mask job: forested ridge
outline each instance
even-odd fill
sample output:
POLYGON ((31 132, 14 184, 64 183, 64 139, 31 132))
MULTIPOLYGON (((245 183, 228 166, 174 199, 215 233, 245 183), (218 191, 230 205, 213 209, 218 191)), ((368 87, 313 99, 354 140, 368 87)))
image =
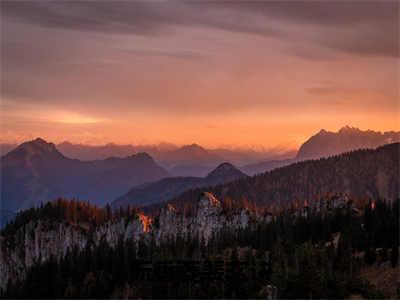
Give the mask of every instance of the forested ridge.
MULTIPOLYGON (((273 206, 282 207, 287 206, 296 201, 309 201, 335 193, 345 193, 354 199, 361 198, 384 198, 393 200, 399 197, 399 165, 400 143, 392 143, 373 150, 358 150, 330 157, 300 162, 251 177, 237 180, 233 182, 208 188, 218 199, 232 199, 236 201, 246 200, 259 206, 273 206)), ((192 189, 169 202, 177 206, 186 205, 191 202, 195 202, 204 189, 192 189)))
MULTIPOLYGON (((358 274, 365 265, 385 264, 398 268, 398 226, 399 200, 391 202, 375 199, 368 202, 358 215, 349 207, 336 208, 327 213, 310 212, 306 217, 289 210, 281 212, 270 222, 259 222, 241 230, 233 231, 227 228, 213 234, 208 243, 196 237, 180 238, 157 244, 153 236, 136 241, 120 239, 115 248, 104 241, 98 245, 88 244, 82 252, 71 248, 62 259, 51 258, 43 263, 36 263, 28 272, 24 281, 9 280, 6 288, 1 291, 3 298, 23 298, 96 297, 100 298, 119 297, 148 298, 188 297, 197 298, 227 297, 231 298, 266 297, 267 286, 274 286, 280 298, 342 298, 357 294, 370 298, 386 297, 385 292, 363 280, 358 274), (201 263, 221 261, 228 262, 237 261, 249 266, 267 258, 271 263, 271 277, 254 281, 250 280, 252 272, 245 269, 241 281, 232 283, 225 277, 221 280, 211 279, 175 282, 170 279, 163 281, 143 281, 134 266, 136 261, 193 261, 201 263)), ((3 237, 11 237, 14 229, 36 218, 40 218, 50 226, 62 222, 78 225, 89 223, 92 229, 109 219, 116 221, 121 218, 136 218, 137 214, 129 210, 112 213, 108 208, 97 208, 84 203, 60 200, 55 203, 19 214, 14 223, 8 225, 1 233, 3 237)))

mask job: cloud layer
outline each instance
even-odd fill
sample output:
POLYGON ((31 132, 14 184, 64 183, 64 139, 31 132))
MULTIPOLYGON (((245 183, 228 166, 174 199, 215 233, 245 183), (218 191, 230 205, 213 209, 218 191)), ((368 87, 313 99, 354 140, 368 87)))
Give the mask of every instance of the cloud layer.
MULTIPOLYGON (((33 109, 44 110, 48 113, 85 116, 86 120, 112 120, 103 126, 120 123, 127 127, 134 118, 145 125, 133 128, 144 131, 151 121, 163 128, 163 122, 176 122, 164 140, 175 139, 174 130, 179 127, 179 120, 191 116, 193 130, 186 135, 207 136, 207 128, 214 125, 214 118, 224 118, 227 124, 233 123, 239 113, 253 116, 245 122, 246 127, 269 129, 276 121, 264 124, 263 117, 272 120, 279 113, 282 119, 278 122, 284 129, 291 124, 291 116, 300 112, 309 116, 307 130, 318 125, 314 118, 333 109, 343 114, 335 116, 339 123, 352 114, 357 115, 361 126, 373 115, 377 121, 382 114, 389 115, 388 124, 375 124, 380 128, 395 124, 398 105, 399 11, 399 1, 340 2, 280 1, 166 1, 162 2, 144 1, 1 1, 2 112, 9 132, 21 131, 21 122, 35 122, 34 114, 28 115, 33 109), (208 124, 198 129, 200 118, 208 124)), ((163 139, 162 135, 152 132, 146 135, 156 139, 163 139)), ((46 125, 41 122, 39 133, 46 133, 46 125)), ((233 136, 228 139, 220 137, 225 142, 236 142, 233 136)), ((336 125, 330 120, 327 127, 336 125)), ((299 129, 299 136, 306 132, 299 129)), ((93 130, 81 127, 81 131, 93 130)), ((224 134, 225 126, 218 135, 224 134)), ((107 139, 113 139, 111 132, 107 139)))

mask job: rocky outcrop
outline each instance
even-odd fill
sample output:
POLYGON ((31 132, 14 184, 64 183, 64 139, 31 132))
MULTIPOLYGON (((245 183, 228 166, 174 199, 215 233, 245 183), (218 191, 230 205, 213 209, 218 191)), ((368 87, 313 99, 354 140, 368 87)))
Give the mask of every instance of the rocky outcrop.
MULTIPOLYGON (((93 247, 105 242, 112 247, 116 246, 120 240, 147 241, 154 239, 155 243, 159 245, 164 242, 173 241, 179 237, 184 239, 197 238, 207 244, 214 235, 227 227, 234 232, 260 223, 270 223, 276 216, 264 210, 250 210, 246 208, 226 209, 212 193, 204 192, 198 200, 195 207, 188 211, 176 209, 173 205, 169 204, 162 208, 158 216, 151 217, 139 212, 129 218, 125 217, 110 221, 94 227, 84 223, 78 224, 71 224, 67 222, 58 222, 46 220, 31 221, 17 229, 13 235, 0 236, 1 249, 0 254, 0 288, 4 288, 9 279, 24 278, 27 270, 36 263, 46 262, 51 257, 59 259, 65 256, 67 252, 76 249, 80 251, 88 247, 93 247)), ((344 194, 336 194, 326 199, 322 198, 318 200, 296 204, 290 211, 294 217, 308 217, 310 213, 326 213, 339 208, 350 208, 356 210, 348 196, 344 194)))
POLYGON ((87 235, 81 230, 70 225, 62 224, 54 225, 39 221, 37 222, 30 222, 18 230, 11 240, 1 237, 0 266, 0 287, 4 287, 10 278, 22 278, 28 268, 30 268, 34 263, 38 263, 46 261, 52 256, 56 258, 63 257, 68 251, 75 247, 81 250, 85 247, 88 240, 87 235))
POLYGON ((121 196, 112 202, 113 208, 125 207, 129 206, 143 207, 156 204, 160 204, 169 200, 173 199, 186 191, 195 188, 202 188, 230 182, 246 177, 248 176, 229 163, 222 163, 205 177, 173 177, 165 178, 161 180, 134 187, 125 194, 121 196))
POLYGON ((110 246, 114 247, 120 238, 126 240, 128 239, 137 240, 145 233, 147 224, 139 217, 129 220, 121 219, 116 222, 109 222, 97 227, 93 231, 88 229, 85 224, 73 225, 66 223, 60 223, 56 224, 44 221, 31 221, 21 228, 20 227, 12 237, 1 237, 0 266, 0 288, 4 287, 10 278, 23 278, 27 270, 36 263, 44 262, 48 260, 52 257, 59 259, 66 255, 67 252, 75 248, 79 251, 83 250, 87 245, 97 245, 103 240, 107 242, 110 246))
POLYGON ((102 241, 106 242, 112 247, 116 246, 120 239, 137 241, 142 238, 147 240, 154 236, 156 243, 175 239, 179 236, 186 238, 190 235, 202 239, 207 243, 213 234, 225 227, 235 230, 249 225, 251 218, 256 218, 246 209, 242 209, 233 213, 224 212, 220 202, 210 193, 204 193, 200 198, 195 209, 195 213, 191 215, 186 215, 168 204, 161 211, 158 217, 158 225, 153 224, 154 220, 144 214, 140 213, 129 219, 123 218, 105 223, 92 229, 88 224, 55 223, 48 221, 32 221, 18 229, 14 235, 1 238, 0 267, 0 287, 4 287, 10 278, 23 278, 27 270, 34 264, 46 261, 52 256, 57 259, 61 258, 75 247, 79 251, 88 246, 96 246, 102 241))
POLYGON ((227 213, 223 211, 220 201, 211 194, 206 192, 200 197, 194 214, 188 216, 176 210, 173 206, 169 204, 164 208, 161 211, 159 218, 159 229, 157 233, 157 241, 159 242, 165 239, 174 239, 179 235, 185 238, 190 233, 191 236, 196 236, 207 243, 213 234, 225 227, 228 227, 232 230, 234 230, 247 227, 250 223, 250 212, 244 208, 235 213, 227 213))

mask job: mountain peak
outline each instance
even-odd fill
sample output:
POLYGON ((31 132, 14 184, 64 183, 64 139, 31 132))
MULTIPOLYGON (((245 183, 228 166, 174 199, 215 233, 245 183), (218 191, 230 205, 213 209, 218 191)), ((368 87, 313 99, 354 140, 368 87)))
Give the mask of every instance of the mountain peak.
POLYGON ((361 132, 361 130, 355 127, 352 127, 348 125, 347 125, 343 127, 337 132, 342 134, 351 133, 357 133, 361 132))
POLYGON ((229 172, 233 170, 237 170, 237 168, 235 166, 228 162, 224 162, 219 165, 212 171, 208 174, 210 175, 215 172, 229 172))
POLYGON ((48 144, 52 144, 50 143, 49 143, 43 139, 39 137, 37 137, 37 138, 31 141, 33 143, 45 145, 48 144))
POLYGON ((44 151, 57 151, 55 144, 48 142, 43 139, 39 137, 33 140, 22 144, 21 146, 23 145, 27 146, 31 146, 35 147, 44 151))
POLYGON ((188 162, 193 164, 197 164, 200 162, 210 162, 214 163, 217 161, 221 161, 220 158, 210 152, 201 146, 197 144, 191 144, 189 145, 185 145, 177 149, 170 152, 168 157, 170 161, 181 162, 188 162))
POLYGON ((318 135, 322 135, 328 133, 328 131, 324 129, 322 129, 316 134, 318 135))
POLYGON ((208 151, 199 145, 195 143, 188 145, 181 146, 180 150, 189 151, 203 152, 207 152, 208 151))
POLYGON ((207 178, 214 178, 218 177, 222 178, 229 177, 235 178, 246 177, 247 175, 242 172, 233 165, 231 163, 225 162, 219 165, 212 171, 207 175, 207 178))
POLYGON ((137 153, 132 155, 131 157, 139 160, 148 161, 153 161, 152 155, 151 157, 147 152, 139 152, 137 153))
POLYGON ((186 145, 186 147, 189 147, 202 148, 201 146, 196 143, 194 143, 186 145))
POLYGON ((25 142, 21 144, 7 155, 12 156, 16 155, 20 157, 23 156, 29 158, 35 156, 47 157, 58 158, 63 158, 64 156, 59 152, 54 144, 48 142, 43 139, 39 137, 31 141, 25 142))
POLYGON ((317 136, 329 134, 352 134, 359 133, 363 132, 363 131, 356 127, 353 127, 349 125, 345 125, 336 132, 326 131, 328 130, 322 129, 316 134, 317 136))

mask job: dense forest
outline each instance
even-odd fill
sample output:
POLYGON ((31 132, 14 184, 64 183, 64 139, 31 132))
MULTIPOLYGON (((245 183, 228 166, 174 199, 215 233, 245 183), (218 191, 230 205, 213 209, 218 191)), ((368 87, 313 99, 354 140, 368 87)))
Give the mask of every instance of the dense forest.
MULTIPOLYGON (((283 207, 297 200, 301 201, 319 198, 331 193, 347 193, 353 198, 378 198, 395 199, 399 197, 400 193, 398 177, 399 177, 399 165, 400 143, 392 143, 373 150, 358 150, 327 158, 300 162, 264 173, 207 189, 221 200, 228 198, 236 200, 246 200, 261 206, 272 206, 283 207)), ((170 202, 177 206, 181 206, 190 202, 195 202, 204 189, 191 189, 170 202)))
MULTIPOLYGON (((357 294, 369 298, 385 298, 385 293, 361 278, 360 271, 365 265, 388 264, 394 268, 398 268, 398 228, 399 200, 393 201, 375 200, 367 203, 358 215, 349 207, 335 209, 328 213, 311 213, 306 216, 295 215, 289 210, 281 212, 270 222, 261 222, 237 231, 226 228, 214 233, 208 242, 194 236, 166 241, 158 245, 152 236, 135 242, 121 239, 114 248, 104 241, 98 245, 88 244, 82 252, 71 248, 62 259, 51 258, 43 263, 36 263, 28 272, 24 280, 10 280, 1 293, 2 298, 58 298, 63 297, 78 298, 82 297, 99 298, 119 297, 142 298, 212 298, 216 297, 239 298, 264 298, 268 296, 283 298, 342 298, 357 294)), ((34 219, 46 220, 48 224, 63 222, 74 224, 88 223, 93 228, 109 220, 137 218, 136 210, 130 209, 112 212, 110 208, 98 208, 82 202, 59 200, 57 202, 23 212, 0 233, 4 239, 10 239, 15 229, 34 219)))

